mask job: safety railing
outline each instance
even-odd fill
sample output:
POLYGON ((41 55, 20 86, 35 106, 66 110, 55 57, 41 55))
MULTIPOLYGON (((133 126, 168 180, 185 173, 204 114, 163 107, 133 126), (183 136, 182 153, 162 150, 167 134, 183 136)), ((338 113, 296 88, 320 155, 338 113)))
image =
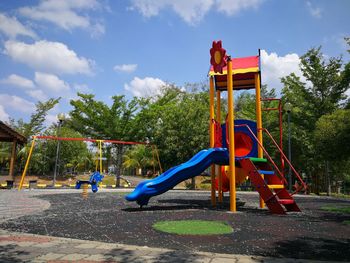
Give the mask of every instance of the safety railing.
POLYGON ((306 184, 301 177, 284 153, 272 136, 269 131, 265 128, 260 128, 260 130, 266 133, 273 143, 283 157, 283 158, 287 163, 293 172, 296 177, 297 177, 301 184, 301 186, 297 186, 294 188, 296 188, 294 192, 291 194, 293 195, 302 190, 302 189, 306 190, 307 189, 307 185, 306 184))
MULTIPOLYGON (((253 132, 247 124, 240 124, 238 125, 233 125, 236 127, 246 127, 255 140, 258 144, 259 146, 263 151, 265 155, 273 166, 275 170, 276 171, 277 171, 279 178, 284 181, 285 184, 288 185, 288 183, 280 170, 276 164, 273 160, 271 156, 268 154, 267 150, 263 147, 262 143, 261 143, 253 132)), ((228 125, 227 124, 226 129, 228 129, 228 125)), ((229 145, 228 141, 227 144, 228 145, 229 145)))
MULTIPOLYGON (((296 177, 300 181, 301 185, 302 186, 296 186, 294 192, 290 194, 293 195, 299 192, 303 189, 306 190, 307 186, 299 174, 295 169, 289 160, 278 145, 277 143, 269 132, 265 128, 261 128, 260 130, 266 133, 269 137, 275 146, 281 154, 281 155, 290 167, 296 177)), ((288 183, 283 174, 278 167, 262 144, 258 139, 257 137, 251 129, 247 124, 238 124, 240 125, 235 125, 235 127, 246 127, 247 129, 259 146, 263 151, 265 155, 270 162, 277 173, 280 179, 287 185, 288 185, 288 183)), ((228 125, 226 125, 226 129, 228 130, 228 125)), ((227 144, 229 144, 228 142, 227 140, 227 144)))

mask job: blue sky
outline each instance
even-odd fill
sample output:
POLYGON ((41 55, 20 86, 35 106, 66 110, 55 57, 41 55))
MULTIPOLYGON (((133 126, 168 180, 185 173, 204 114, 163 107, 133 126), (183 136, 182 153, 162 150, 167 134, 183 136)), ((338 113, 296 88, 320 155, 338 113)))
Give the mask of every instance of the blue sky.
POLYGON ((279 78, 293 72, 300 75, 298 67, 299 59, 309 48, 322 45, 325 57, 343 55, 345 60, 350 60, 343 37, 350 36, 350 0, 289 1, 267 0, 137 0, 124 1, 92 0, 63 0, 19 1, 0 1, 0 119, 6 121, 10 117, 28 119, 37 101, 55 97, 62 97, 61 103, 50 112, 46 123, 56 121, 56 114, 70 111, 69 100, 76 97, 76 91, 94 93, 97 99, 110 103, 110 96, 123 94, 128 98, 135 96, 151 96, 159 93, 159 87, 168 82, 183 86, 187 83, 206 81, 206 76, 209 66, 209 50, 213 40, 223 40, 223 46, 231 56, 238 57, 256 55, 260 47, 262 51, 262 81, 278 90, 282 89, 279 78))

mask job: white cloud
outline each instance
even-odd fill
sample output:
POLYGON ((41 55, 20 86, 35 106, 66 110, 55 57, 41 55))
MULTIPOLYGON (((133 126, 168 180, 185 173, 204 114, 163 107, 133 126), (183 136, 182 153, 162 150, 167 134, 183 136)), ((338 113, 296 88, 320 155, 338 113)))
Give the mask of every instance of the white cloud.
POLYGON ((238 14, 241 11, 245 9, 257 8, 264 1, 262 0, 217 0, 218 11, 222 12, 230 16, 238 14))
POLYGON ((31 80, 15 74, 11 74, 5 79, 0 80, 0 83, 11 85, 25 89, 33 89, 35 86, 32 80, 31 80))
POLYGON ((40 101, 44 101, 48 100, 48 96, 41 90, 39 89, 35 89, 37 90, 30 90, 26 91, 27 94, 33 98, 34 98, 40 101))
POLYGON ((57 118, 57 114, 52 114, 48 113, 46 116, 45 123, 48 128, 52 123, 57 123, 58 119, 57 118))
POLYGON ((166 83, 160 79, 158 78, 147 77, 143 79, 141 79, 137 77, 135 77, 129 84, 125 84, 124 87, 125 90, 131 92, 134 96, 141 97, 153 97, 153 96, 161 94, 161 89, 166 83))
POLYGON ((90 26, 91 36, 93 38, 97 38, 105 34, 105 28, 104 24, 100 23, 96 23, 96 24, 91 27, 90 26))
POLYGON ((306 81, 305 80, 299 67, 300 61, 300 57, 294 53, 283 56, 278 56, 275 52, 268 54, 265 50, 261 50, 262 77, 263 84, 267 84, 269 89, 274 88, 280 93, 282 86, 280 79, 294 72, 297 76, 301 77, 301 81, 306 81))
POLYGON ((9 120, 9 116, 6 112, 3 106, 1 104, 0 107, 0 120, 4 122, 10 121, 9 120))
POLYGON ((215 0, 194 0, 190 1, 186 0, 175 0, 177 1, 169 0, 158 1, 150 0, 132 0, 132 8, 137 10, 145 17, 150 17, 158 15, 162 9, 171 8, 176 13, 186 22, 193 25, 199 22, 209 10, 213 4, 215 0))
POLYGON ((24 16, 34 20, 41 21, 46 21, 54 24, 61 28, 69 31, 76 28, 80 28, 88 30, 97 26, 98 33, 104 33, 104 26, 102 30, 100 23, 93 24, 91 20, 87 13, 88 11, 93 10, 99 9, 101 6, 97 0, 77 0, 73 1, 69 0, 43 0, 36 6, 28 7, 24 7, 19 9, 19 13, 24 16))
POLYGON ((191 25, 195 25, 199 23, 208 12, 212 9, 216 11, 224 13, 230 16, 237 14, 241 10, 252 8, 257 8, 264 0, 189 0, 165 0, 161 1, 153 0, 133 0, 132 5, 130 9, 139 11, 143 16, 148 18, 153 16, 157 16, 164 9, 171 8, 177 14, 186 22, 191 25))
POLYGON ((37 36, 34 31, 26 27, 15 18, 17 17, 11 17, 7 16, 4 14, 0 13, 0 32, 1 32, 7 36, 12 39, 15 39, 18 35, 27 36, 28 36, 35 39, 37 36))
POLYGON ((316 18, 321 18, 322 16, 322 9, 318 7, 316 7, 309 1, 307 1, 306 4, 309 11, 312 16, 316 18))
POLYGON ((58 73, 75 74, 79 73, 84 74, 91 74, 93 61, 87 59, 83 57, 78 57, 76 53, 68 48, 65 44, 58 42, 51 42, 43 40, 44 41, 38 41, 32 44, 27 44, 22 42, 12 41, 6 41, 4 53, 11 57, 14 60, 25 64, 37 70, 52 73, 58 73))
POLYGON ((210 9, 214 1, 212 0, 194 0, 190 1, 186 0, 182 0, 178 1, 171 1, 171 3, 172 7, 177 14, 186 22, 190 24, 196 24, 200 22, 204 16, 210 9))
POLYGON ((74 84, 73 87, 75 91, 82 93, 92 93, 93 91, 92 89, 87 86, 89 85, 83 84, 74 84))
POLYGON ((56 75, 39 72, 35 72, 35 81, 38 87, 39 87, 50 92, 58 93, 62 92, 66 92, 70 90, 70 89, 69 85, 62 80, 57 77, 56 75))
POLYGON ((35 104, 22 98, 14 95, 2 94, 0 94, 0 105, 1 105, 6 108, 10 108, 14 110, 26 113, 31 112, 35 110, 35 104))
POLYGON ((121 65, 117 65, 113 67, 114 71, 119 72, 131 73, 135 71, 137 69, 138 65, 136 64, 125 64, 121 65))

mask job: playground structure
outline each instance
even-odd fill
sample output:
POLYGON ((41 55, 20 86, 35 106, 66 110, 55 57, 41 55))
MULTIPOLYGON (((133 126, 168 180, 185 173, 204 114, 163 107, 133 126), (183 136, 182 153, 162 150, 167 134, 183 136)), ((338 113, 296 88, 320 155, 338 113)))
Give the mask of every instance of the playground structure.
POLYGON ((84 198, 86 199, 87 197, 87 188, 90 184, 92 192, 95 193, 98 191, 98 187, 99 183, 101 183, 104 177, 100 172, 96 171, 90 176, 89 180, 78 180, 75 187, 76 189, 80 189, 82 185, 83 187, 83 191, 82 193, 84 198))
MULTIPOLYGON (((18 190, 21 190, 23 186, 25 177, 27 173, 33 151, 35 146, 35 142, 38 140, 45 140, 68 141, 82 141, 86 142, 97 143, 98 145, 99 158, 97 158, 96 163, 96 167, 95 172, 91 175, 89 180, 81 180, 76 182, 75 188, 79 189, 82 184, 84 190, 85 184, 86 186, 90 185, 93 192, 97 192, 98 188, 98 183, 101 182, 104 176, 102 175, 103 171, 102 158, 102 148, 103 143, 121 144, 128 145, 145 145, 151 147, 153 156, 153 158, 157 160, 159 168, 162 173, 162 168, 160 163, 158 151, 156 146, 152 144, 145 142, 135 142, 115 140, 109 140, 86 138, 61 137, 52 136, 33 136, 30 149, 27 158, 26 162, 21 178, 19 185, 18 190), (97 171, 99 167, 99 172, 97 171)), ((121 178, 121 176, 118 177, 121 178)))
POLYGON ((129 201, 136 201, 141 207, 148 204, 150 198, 168 191, 182 181, 198 175, 211 165, 211 202, 214 207, 217 202, 223 203, 223 191, 230 191, 230 211, 236 212, 236 184, 249 178, 251 182, 260 195, 260 207, 263 208, 266 204, 271 213, 278 214, 284 214, 289 211, 301 212, 292 195, 306 188, 306 185, 285 155, 279 145, 262 125, 262 114, 260 89, 261 85, 260 56, 260 50, 258 56, 231 59, 231 57, 226 55, 226 50, 222 48, 221 41, 214 42, 210 51, 211 57, 211 67, 209 72, 210 94, 210 148, 199 152, 188 161, 172 168, 154 179, 141 182, 132 193, 124 197, 129 201), (234 90, 243 90, 254 89, 256 97, 256 122, 249 120, 234 120, 234 90), (281 168, 278 167, 263 145, 263 131, 281 155, 281 168), (289 193, 286 188, 287 184, 283 171, 285 162, 290 167, 296 179, 300 182, 293 193, 289 193), (221 125, 221 95, 222 91, 227 91, 228 111, 226 122, 221 125), (215 115, 215 96, 217 109, 215 115), (218 190, 218 201, 216 196, 218 190))

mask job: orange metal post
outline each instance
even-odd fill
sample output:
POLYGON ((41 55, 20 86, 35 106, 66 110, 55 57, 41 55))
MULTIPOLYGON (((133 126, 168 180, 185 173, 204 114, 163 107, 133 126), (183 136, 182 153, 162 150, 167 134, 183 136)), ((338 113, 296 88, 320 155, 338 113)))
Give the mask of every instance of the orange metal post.
POLYGON ((235 170, 235 156, 234 133, 234 106, 233 87, 232 64, 230 56, 227 61, 227 80, 228 102, 228 114, 229 136, 229 162, 230 166, 229 168, 230 190, 230 212, 236 212, 236 193, 235 170))
MULTIPOLYGON (((214 121, 213 123, 214 117, 215 108, 214 101, 215 92, 214 89, 214 82, 213 77, 210 77, 210 88, 209 92, 210 112, 210 148, 213 148, 214 146, 214 121)), ((216 197, 215 184, 214 186, 215 180, 215 165, 212 165, 211 168, 211 202, 214 207, 216 204, 216 197)))

